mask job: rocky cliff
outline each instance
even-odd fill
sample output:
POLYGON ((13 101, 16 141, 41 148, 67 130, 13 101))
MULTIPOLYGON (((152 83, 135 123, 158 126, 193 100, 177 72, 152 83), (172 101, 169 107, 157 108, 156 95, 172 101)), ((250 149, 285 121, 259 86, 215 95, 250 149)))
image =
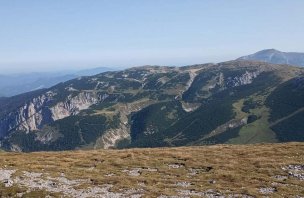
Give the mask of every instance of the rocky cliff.
POLYGON ((50 91, 36 97, 35 97, 28 102, 24 103, 24 105, 16 109, 16 111, 10 113, 0 120, 0 137, 4 136, 8 133, 12 131, 23 131, 27 133, 31 131, 34 131, 42 128, 43 125, 69 116, 78 114, 80 111, 88 108, 92 105, 97 103, 100 99, 93 93, 82 92, 75 96, 69 95, 65 100, 54 105, 49 107, 49 105, 54 99, 55 93, 50 91))

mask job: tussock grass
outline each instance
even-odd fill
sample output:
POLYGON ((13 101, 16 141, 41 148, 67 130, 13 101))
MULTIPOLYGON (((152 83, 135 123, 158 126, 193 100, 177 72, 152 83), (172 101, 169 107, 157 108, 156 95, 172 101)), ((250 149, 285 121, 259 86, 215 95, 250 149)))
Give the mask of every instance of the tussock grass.
MULTIPOLYGON (((78 151, 56 152, 14 153, 0 152, 0 169, 17 169, 16 175, 21 175, 22 171, 46 173, 54 177, 58 177, 63 173, 67 179, 89 179, 91 182, 90 186, 94 186, 106 184, 112 184, 115 186, 110 191, 118 191, 121 189, 143 189, 146 197, 156 197, 162 194, 169 195, 177 195, 176 189, 186 189, 198 191, 205 191, 209 189, 217 190, 223 194, 238 193, 246 194, 258 197, 262 196, 258 189, 262 187, 272 187, 274 182, 279 183, 276 187, 276 191, 270 196, 279 197, 290 197, 294 195, 304 195, 304 185, 303 181, 290 177, 283 181, 278 181, 273 177, 277 175, 283 175, 288 176, 288 173, 281 168, 291 164, 304 164, 304 143, 289 143, 285 144, 267 144, 245 145, 219 145, 195 147, 162 148, 144 149, 78 151), (140 176, 135 176, 129 175, 123 170, 130 170, 140 168, 140 176), (176 182, 188 182, 192 184, 187 187, 182 187, 176 186, 176 182), (169 168, 171 164, 179 165, 179 168, 169 168), (191 170, 196 170, 198 174, 190 174, 191 170), (148 168, 158 170, 153 172, 147 171, 148 168), (114 174, 110 176, 106 175, 114 174)), ((26 190, 16 186, 7 188, 0 184, 0 195, 8 197, 19 192, 26 190)), ((26 196, 34 197, 38 194, 45 195, 49 193, 37 189, 26 196)))

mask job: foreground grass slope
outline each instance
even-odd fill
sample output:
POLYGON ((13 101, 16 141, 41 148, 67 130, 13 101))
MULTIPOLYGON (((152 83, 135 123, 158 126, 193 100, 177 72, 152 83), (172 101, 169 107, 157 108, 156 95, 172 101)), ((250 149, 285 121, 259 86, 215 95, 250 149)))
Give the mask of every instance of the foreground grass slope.
POLYGON ((48 195, 56 197, 64 196, 69 197, 213 197, 217 196, 232 197, 261 197, 265 196, 278 197, 299 197, 304 195, 304 143, 288 143, 284 144, 229 145, 222 145, 190 147, 114 150, 103 150, 56 152, 14 153, 0 152, 0 197, 22 196, 27 197, 43 197, 48 195))

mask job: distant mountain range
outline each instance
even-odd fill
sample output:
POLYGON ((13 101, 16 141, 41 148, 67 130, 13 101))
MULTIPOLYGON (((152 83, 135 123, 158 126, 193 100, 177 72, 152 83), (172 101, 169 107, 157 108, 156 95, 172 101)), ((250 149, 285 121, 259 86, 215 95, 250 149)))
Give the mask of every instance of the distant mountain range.
POLYGON ((304 66, 304 53, 292 52, 283 52, 273 49, 265 49, 267 50, 263 50, 250 55, 244 56, 237 59, 240 60, 253 60, 266 62, 276 64, 286 64, 298 66, 304 66))
MULTIPOLYGON (((77 71, 69 71, 61 72, 53 73, 55 72, 33 73, 24 73, 12 75, 0 75, 0 97, 8 97, 24 93, 31 91, 34 91, 39 89, 48 88, 61 82, 63 82, 82 76, 89 76, 98 74, 103 72, 110 71, 118 70, 118 68, 100 67, 95 68, 77 71)), ((250 55, 244 56, 237 59, 238 60, 248 60, 261 61, 276 64, 288 64, 298 66, 304 66, 304 53, 290 52, 283 52, 273 49, 267 49, 255 53, 250 55)))
POLYGON ((238 60, 214 64, 206 64, 178 67, 149 66, 132 68, 121 71, 112 71, 86 77, 81 77, 58 84, 50 88, 27 93, 8 98, 0 99, 0 144, 3 149, 19 151, 60 150, 99 148, 162 147, 231 143, 229 144, 241 144, 265 142, 277 142, 304 141, 304 68, 285 65, 243 60, 238 60))
POLYGON ((77 71, 55 72, 48 72, 24 73, 9 75, 0 75, 0 97, 7 97, 17 95, 23 93, 40 89, 44 88, 48 88, 56 84, 82 76, 88 76, 93 75, 107 71, 112 71, 116 69, 105 67, 98 67, 96 68, 77 71))

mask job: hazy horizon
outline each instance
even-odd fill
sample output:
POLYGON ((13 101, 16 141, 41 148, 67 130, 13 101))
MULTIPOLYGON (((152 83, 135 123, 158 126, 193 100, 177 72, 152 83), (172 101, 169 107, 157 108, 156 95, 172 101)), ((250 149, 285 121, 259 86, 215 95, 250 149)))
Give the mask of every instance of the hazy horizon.
POLYGON ((117 0, 111 1, 90 1, 72 0, 36 1, 32 0, 24 1, 11 0, 0 2, 0 24, 2 28, 0 35, 0 65, 1 73, 43 72, 86 69, 98 67, 127 67, 145 65, 164 65, 177 66, 213 62, 219 62, 231 60, 264 49, 274 48, 283 51, 304 52, 304 44, 303 35, 304 31, 302 11, 304 1, 291 1, 283 0, 278 2, 274 0, 245 2, 240 0, 230 1, 206 1, 192 0, 186 1, 176 0, 160 1, 117 0))

